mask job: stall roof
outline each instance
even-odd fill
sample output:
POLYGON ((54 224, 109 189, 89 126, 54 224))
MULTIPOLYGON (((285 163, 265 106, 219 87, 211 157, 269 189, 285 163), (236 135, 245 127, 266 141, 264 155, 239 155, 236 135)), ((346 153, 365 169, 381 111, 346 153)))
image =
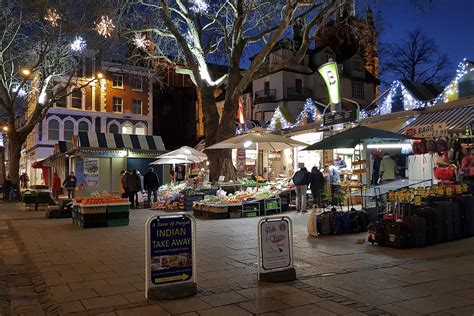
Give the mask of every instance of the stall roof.
POLYGON ((420 114, 413 122, 407 125, 404 129, 405 130, 412 127, 431 124, 440 123, 446 123, 449 131, 456 131, 463 130, 470 124, 474 121, 474 103, 466 106, 454 108, 438 111, 434 111, 420 114))
POLYGON ((136 135, 103 133, 79 132, 78 138, 77 147, 95 148, 114 149, 123 149, 125 148, 133 150, 142 150, 159 151, 161 152, 166 151, 161 136, 136 135))

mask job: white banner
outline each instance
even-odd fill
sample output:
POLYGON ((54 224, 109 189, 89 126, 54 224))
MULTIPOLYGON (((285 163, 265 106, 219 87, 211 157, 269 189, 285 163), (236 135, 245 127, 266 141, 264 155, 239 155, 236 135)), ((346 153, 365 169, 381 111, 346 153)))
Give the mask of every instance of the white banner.
POLYGON ((448 135, 448 128, 446 123, 434 123, 432 124, 428 124, 410 127, 406 128, 404 132, 405 135, 413 137, 426 138, 433 138, 444 137, 448 135))

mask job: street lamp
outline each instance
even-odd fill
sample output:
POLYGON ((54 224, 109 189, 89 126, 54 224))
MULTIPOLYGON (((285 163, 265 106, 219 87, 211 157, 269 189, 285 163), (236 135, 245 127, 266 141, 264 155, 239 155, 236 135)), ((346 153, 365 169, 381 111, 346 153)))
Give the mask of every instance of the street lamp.
POLYGON ((31 70, 27 68, 24 68, 20 70, 21 74, 27 77, 29 77, 31 74, 31 70))
POLYGON ((2 127, 2 129, 4 132, 8 132, 8 126, 6 125, 2 127))
POLYGON ((104 75, 100 72, 97 73, 97 78, 99 79, 103 79, 104 77, 104 75))

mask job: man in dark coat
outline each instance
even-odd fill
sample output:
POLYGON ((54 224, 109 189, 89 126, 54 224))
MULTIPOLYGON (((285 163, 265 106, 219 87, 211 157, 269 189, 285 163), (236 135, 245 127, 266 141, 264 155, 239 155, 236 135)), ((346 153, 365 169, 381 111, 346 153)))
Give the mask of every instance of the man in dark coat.
POLYGON ((295 185, 296 195, 296 206, 297 212, 303 212, 303 213, 307 212, 306 207, 307 207, 306 194, 307 189, 310 182, 310 174, 303 164, 299 164, 300 169, 294 174, 292 180, 295 185))
POLYGON ((129 199, 131 204, 131 208, 135 208, 137 207, 135 199, 135 196, 137 192, 142 191, 141 182, 140 177, 137 171, 137 169, 133 169, 131 174, 128 177, 127 182, 127 186, 129 195, 129 199))
POLYGON ((321 193, 324 187, 324 183, 325 183, 324 177, 321 171, 316 166, 312 168, 311 173, 311 177, 310 188, 312 193, 313 199, 313 203, 321 207, 321 193))
POLYGON ((67 176, 63 183, 63 188, 64 186, 67 190, 68 194, 68 199, 74 199, 74 192, 76 188, 77 184, 77 179, 74 174, 75 173, 71 171, 69 176, 67 176))
POLYGON ((149 168, 147 173, 145 174, 144 179, 144 189, 147 191, 148 195, 148 202, 151 203, 151 195, 153 192, 153 201, 156 202, 157 200, 157 191, 160 185, 159 179, 153 168, 149 168))

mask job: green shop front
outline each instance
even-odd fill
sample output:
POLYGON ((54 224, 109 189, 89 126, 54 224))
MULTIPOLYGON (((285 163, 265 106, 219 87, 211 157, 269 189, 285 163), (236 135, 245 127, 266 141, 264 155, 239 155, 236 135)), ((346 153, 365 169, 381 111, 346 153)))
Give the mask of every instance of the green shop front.
MULTIPOLYGON (((116 194, 120 193, 120 172, 123 170, 129 170, 136 169, 143 175, 147 172, 151 162, 155 161, 157 156, 166 152, 161 136, 136 135, 101 133, 83 133, 82 131, 74 141, 74 148, 68 151, 63 157, 68 160, 69 170, 74 170, 78 181, 77 196, 86 196, 93 192, 105 192, 116 194)), ((163 181, 163 171, 161 166, 153 166, 161 181, 163 181)))

